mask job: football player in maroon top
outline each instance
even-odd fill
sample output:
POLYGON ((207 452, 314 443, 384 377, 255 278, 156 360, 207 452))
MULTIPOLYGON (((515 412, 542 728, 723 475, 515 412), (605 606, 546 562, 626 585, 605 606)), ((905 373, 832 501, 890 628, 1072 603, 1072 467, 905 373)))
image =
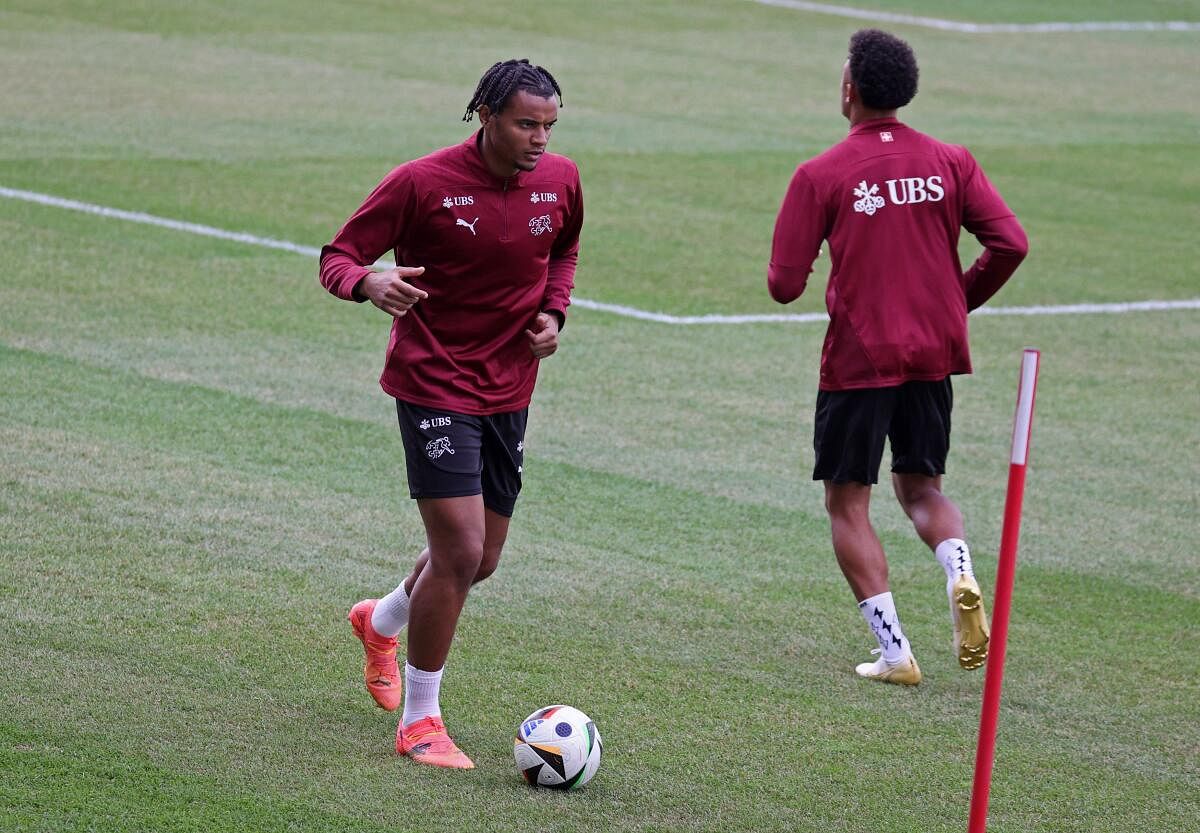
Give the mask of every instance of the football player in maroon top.
POLYGON ((450 738, 440 717, 440 678, 469 588, 496 570, 521 485, 526 420, 539 362, 556 352, 573 285, 583 214, 578 168, 569 159, 546 151, 562 100, 559 86, 549 71, 519 59, 494 64, 480 80, 463 120, 479 119, 482 127, 465 141, 400 166, 386 176, 321 253, 320 282, 339 299, 370 302, 393 318, 381 386, 396 400, 411 495, 417 502, 428 540, 409 575, 391 593, 355 604, 348 617, 366 652, 365 677, 369 693, 386 710, 404 709, 396 735, 396 751, 424 764, 472 769, 474 765, 450 738), (397 636, 407 624, 407 659, 402 678, 397 659, 397 636), (397 266, 380 272, 369 267, 390 250, 397 266))
POLYGON ((914 686, 922 677, 900 624, 888 582, 888 563, 868 515, 871 486, 877 482, 885 436, 891 445, 894 492, 917 531, 945 569, 958 663, 967 670, 982 666, 987 655, 988 627, 980 589, 974 576, 961 512, 942 492, 952 407, 951 375, 971 372, 966 313, 984 303, 1008 280, 1027 253, 1027 240, 1019 223, 966 148, 944 144, 903 124, 895 115, 916 93, 919 70, 909 44, 887 33, 868 29, 853 34, 841 81, 841 109, 851 125, 848 138, 796 169, 777 218, 768 277, 770 293, 783 304, 801 295, 822 242, 827 240, 831 265, 826 301, 830 321, 822 352, 815 420, 815 479, 823 481, 835 555, 879 646, 879 660, 856 666, 859 676, 914 686), (964 228, 984 245, 983 253, 964 274, 958 258, 958 237, 964 228))

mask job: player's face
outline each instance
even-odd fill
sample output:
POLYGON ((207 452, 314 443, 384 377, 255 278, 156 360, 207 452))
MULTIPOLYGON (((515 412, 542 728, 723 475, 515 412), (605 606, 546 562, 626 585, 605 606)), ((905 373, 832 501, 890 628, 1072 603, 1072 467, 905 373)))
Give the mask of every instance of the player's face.
POLYGON ((517 90, 499 113, 490 113, 486 106, 480 108, 479 115, 484 127, 484 151, 489 163, 497 172, 506 171, 508 176, 518 170, 531 171, 535 168, 550 139, 551 131, 557 120, 558 106, 555 97, 544 98, 524 90, 517 90))

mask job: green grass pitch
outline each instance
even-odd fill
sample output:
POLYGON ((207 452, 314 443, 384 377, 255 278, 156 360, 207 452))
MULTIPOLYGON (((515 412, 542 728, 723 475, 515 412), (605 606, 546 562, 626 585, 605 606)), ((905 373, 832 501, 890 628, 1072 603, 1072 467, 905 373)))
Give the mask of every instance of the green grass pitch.
MULTIPOLYGON (((448 666, 443 711, 478 770, 456 774, 416 767, 389 754, 396 719, 374 708, 361 686, 359 649, 343 617, 353 601, 392 586, 423 542, 389 402, 376 385, 388 325, 381 312, 327 297, 308 257, 0 198, 0 829, 8 831, 957 831, 965 829, 983 676, 955 666, 940 570, 882 487, 873 512, 891 559, 893 590, 927 680, 915 691, 862 683, 851 670, 872 645, 831 555, 819 487, 807 479, 820 324, 675 327, 576 308, 533 401, 525 490, 500 572, 471 595, 448 666), (579 706, 597 721, 607 745, 599 776, 578 795, 536 794, 523 786, 511 758, 512 734, 527 712, 555 701, 579 706)), ((566 98, 551 148, 579 161, 588 204, 578 296, 672 314, 776 312, 764 283, 773 217, 794 166, 844 136, 836 89, 848 35, 864 22, 734 0, 489 4, 461 2, 9 0, 0 5, 0 185, 320 247, 389 167, 467 135, 459 118, 481 71, 497 59, 528 56, 557 74, 566 98)), ((976 375, 959 380, 948 490, 962 505, 986 593, 992 593, 1020 348, 1044 350, 991 801, 991 831, 1173 832, 1200 828, 1200 566, 1195 547, 1200 503, 1200 310, 971 320, 976 375)), ((1197 31, 966 35, 892 24, 917 49, 922 90, 904 118, 915 127, 972 148, 1030 232, 1032 256, 993 303, 1010 306, 1198 298, 1197 31)), ((1200 3, 862 1, 878 10, 983 21, 1200 20, 1200 3)), ((807 294, 787 312, 821 311, 826 260, 807 294)))

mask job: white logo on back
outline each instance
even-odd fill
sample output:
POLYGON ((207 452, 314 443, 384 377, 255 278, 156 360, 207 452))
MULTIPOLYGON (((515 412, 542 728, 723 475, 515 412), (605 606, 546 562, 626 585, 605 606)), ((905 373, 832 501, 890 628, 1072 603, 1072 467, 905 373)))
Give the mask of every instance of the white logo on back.
POLYGON ((853 189, 853 194, 861 198, 853 203, 854 212, 866 213, 870 217, 886 204, 884 199, 878 195, 879 188, 877 184, 873 184, 868 188, 866 181, 862 180, 859 185, 853 189))
POLYGON ((925 202, 938 202, 944 198, 944 190, 942 176, 932 176, 927 178, 915 177, 887 180, 888 191, 891 203, 895 205, 914 204, 925 202))
POLYGON ((871 215, 886 205, 911 205, 926 202, 934 203, 943 200, 945 196, 945 189, 942 176, 935 175, 926 178, 918 177, 910 177, 885 180, 889 200, 879 194, 879 185, 873 184, 868 188, 866 181, 861 181, 853 190, 854 195, 860 198, 853 203, 854 211, 871 215))
POLYGON ((552 231, 552 223, 550 215, 542 215, 532 218, 529 222, 530 231, 533 235, 538 236, 544 233, 552 231))
POLYGON ((474 237, 476 234, 475 225, 480 217, 476 217, 473 221, 469 223, 461 218, 457 218, 456 222, 456 226, 462 226, 468 228, 474 237))
POLYGON ((892 133, 889 131, 883 131, 879 134, 882 142, 886 143, 890 143, 894 141, 892 133))

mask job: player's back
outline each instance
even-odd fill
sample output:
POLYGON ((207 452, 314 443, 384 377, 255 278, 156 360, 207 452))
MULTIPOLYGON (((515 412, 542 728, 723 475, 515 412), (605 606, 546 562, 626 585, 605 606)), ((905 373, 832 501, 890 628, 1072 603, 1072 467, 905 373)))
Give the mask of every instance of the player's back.
POLYGON ((826 348, 832 365, 822 370, 824 387, 873 386, 920 378, 934 378, 971 369, 966 344, 966 305, 957 246, 971 179, 977 167, 966 149, 946 144, 912 129, 895 119, 878 119, 856 125, 845 140, 800 167, 811 181, 815 201, 824 212, 824 237, 828 242, 832 266, 826 301, 832 321, 826 348))

